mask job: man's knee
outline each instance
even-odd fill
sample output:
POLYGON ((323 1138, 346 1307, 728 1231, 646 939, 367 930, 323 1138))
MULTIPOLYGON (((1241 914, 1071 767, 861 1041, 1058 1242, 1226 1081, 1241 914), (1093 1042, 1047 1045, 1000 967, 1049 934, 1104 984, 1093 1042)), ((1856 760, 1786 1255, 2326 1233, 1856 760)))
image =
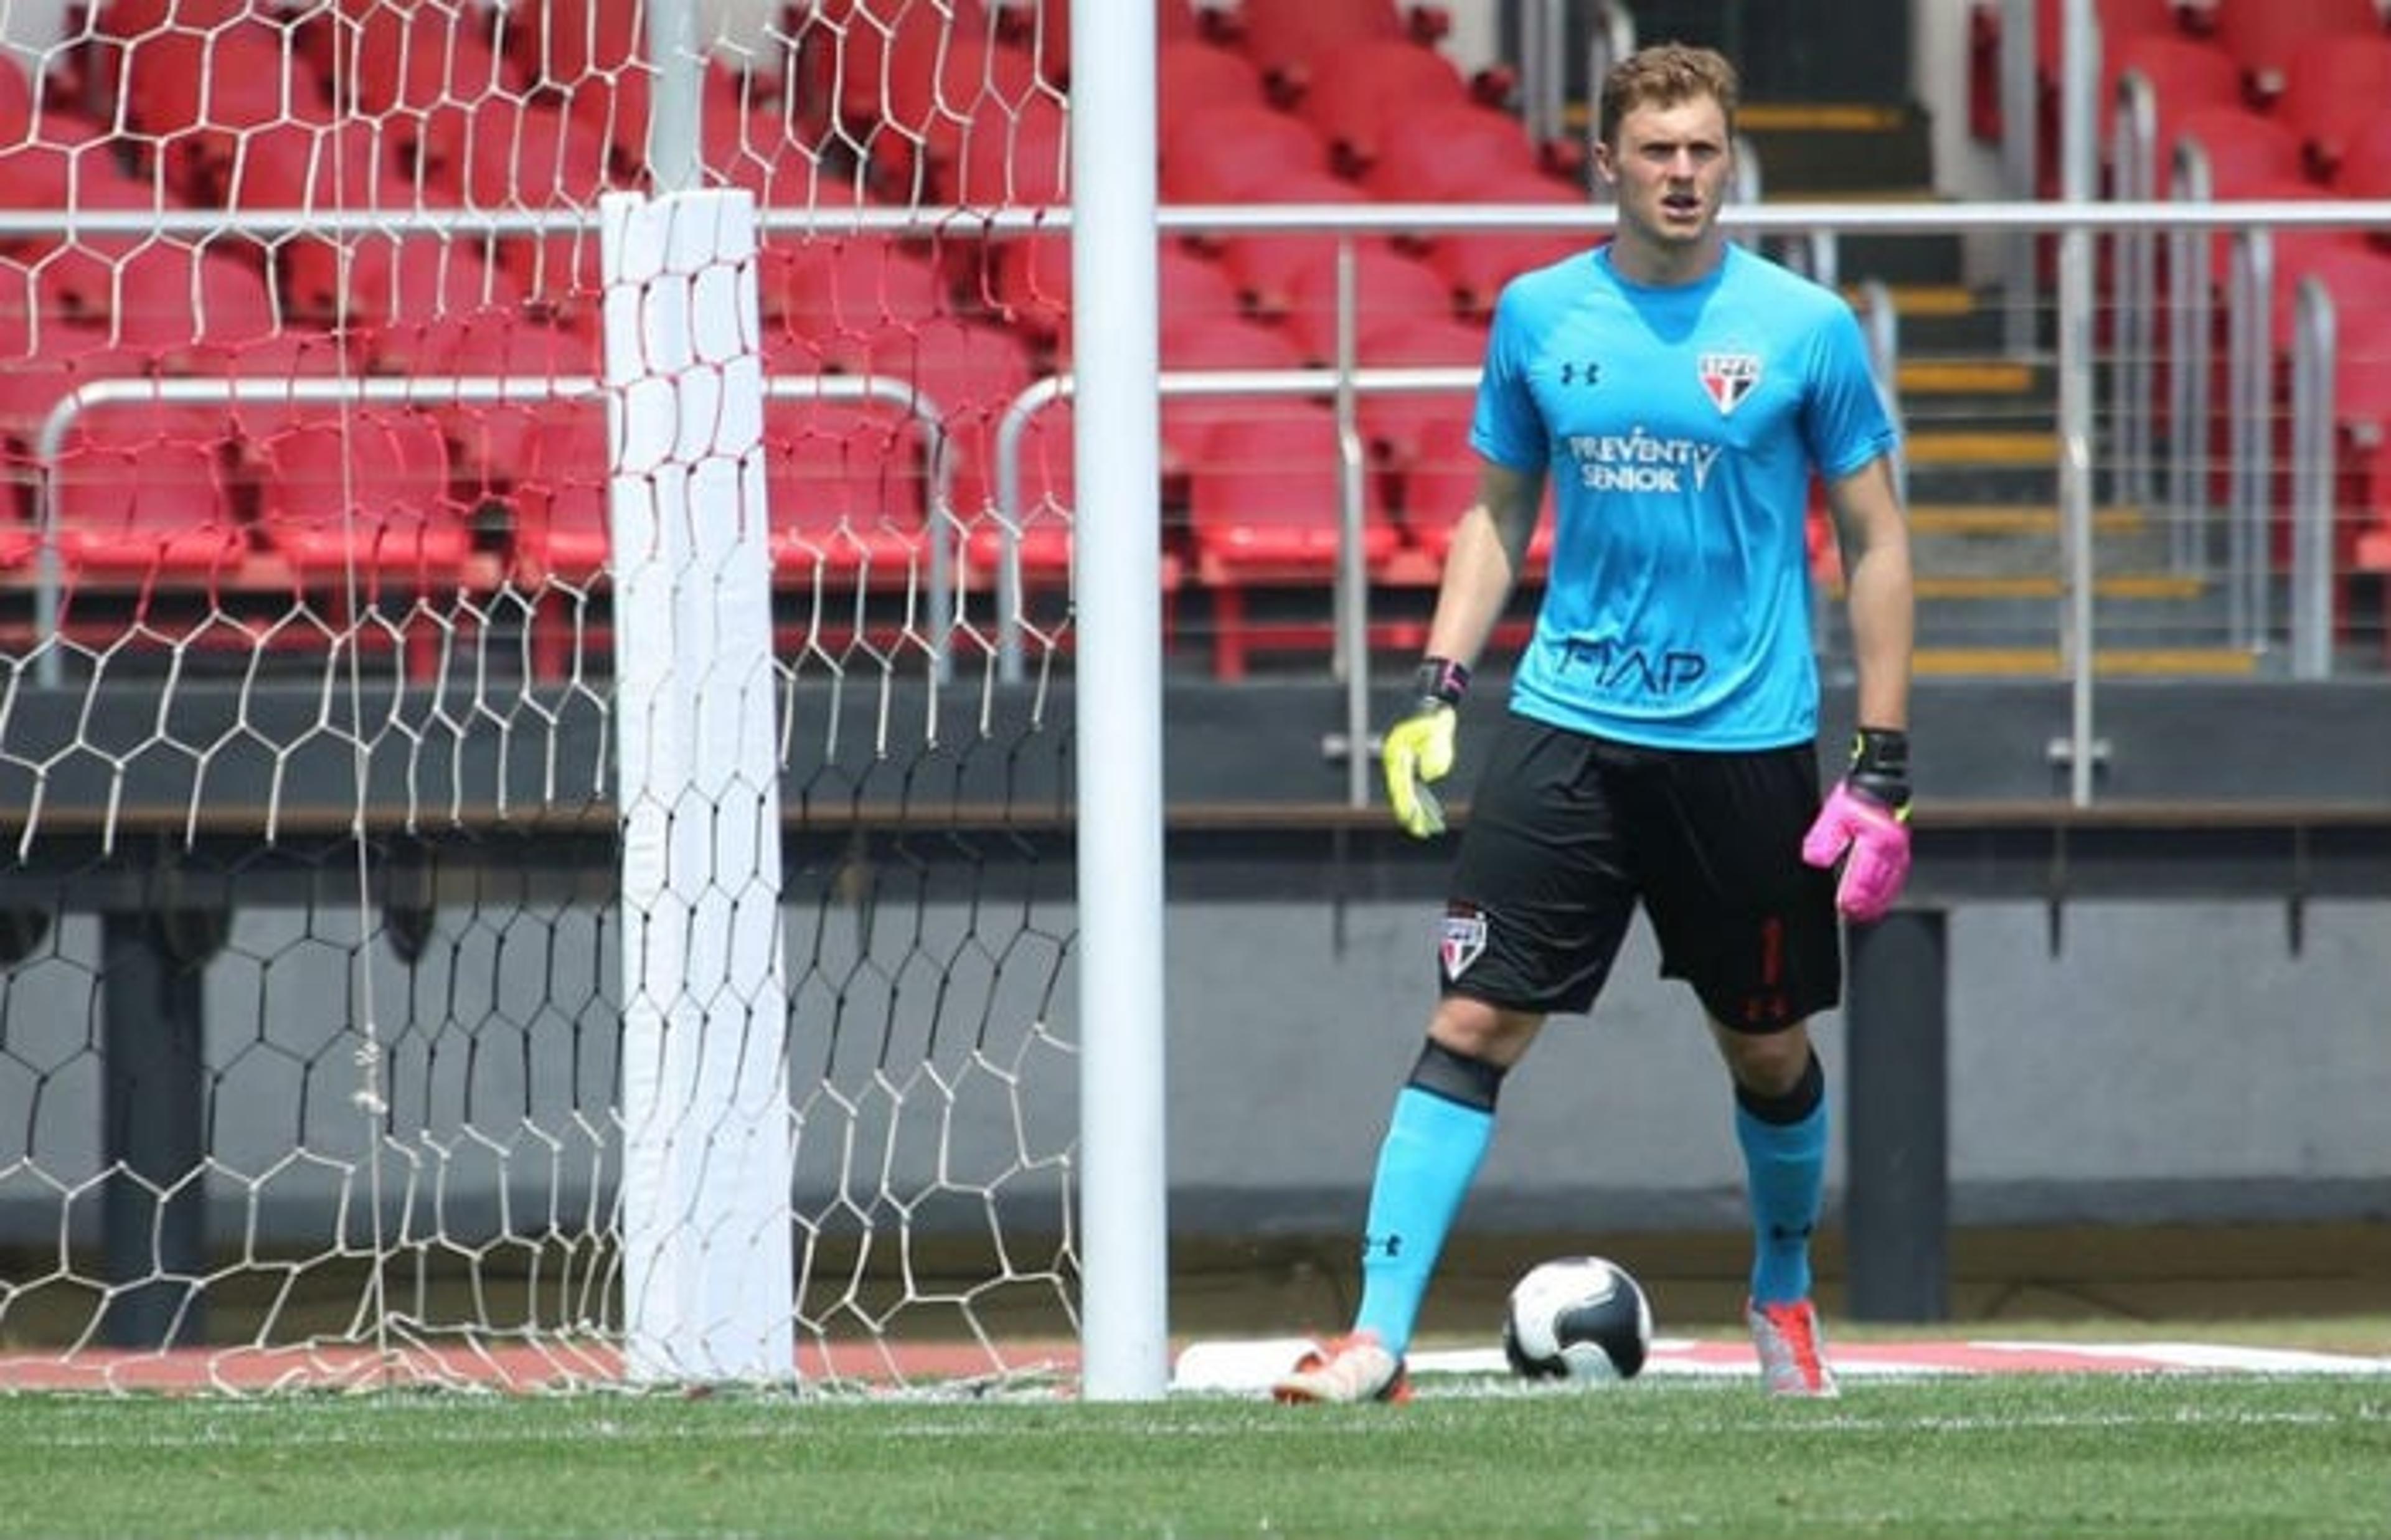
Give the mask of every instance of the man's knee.
POLYGON ((1733 1080, 1744 1090, 1764 1097, 1779 1097, 1798 1088, 1815 1059, 1805 1023, 1798 1023, 1769 1034, 1739 1033, 1720 1026, 1713 1029, 1733 1080))
POLYGON ((1440 1002, 1429 1025, 1428 1037, 1452 1053, 1508 1069, 1523 1056, 1544 1020, 1542 1014, 1509 1009, 1464 996, 1447 995, 1440 1002))

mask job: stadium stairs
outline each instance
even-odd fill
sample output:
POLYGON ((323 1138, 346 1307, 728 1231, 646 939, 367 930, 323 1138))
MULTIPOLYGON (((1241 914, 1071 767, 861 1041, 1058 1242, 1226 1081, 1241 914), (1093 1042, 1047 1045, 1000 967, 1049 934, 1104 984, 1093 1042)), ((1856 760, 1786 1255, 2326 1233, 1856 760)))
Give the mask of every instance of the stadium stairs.
MULTIPOLYGON (((2061 618, 2066 596, 2059 524, 2057 388, 2049 314, 2034 354, 2013 358, 2005 347, 1997 290, 1966 284, 1959 237, 1852 235, 1839 242, 1839 276, 1855 297, 1868 279, 1884 284, 1894 304, 1900 341, 1899 393, 1906 420, 1913 539, 1919 583, 1919 672, 1922 676, 2047 677, 2061 670, 2061 618)), ((2101 674, 2217 677, 2249 673, 2251 654, 2223 646, 2225 600, 2219 582, 2172 571, 2159 511, 2122 505, 2095 491, 2096 660, 2101 674)), ((1828 102, 1750 104, 1739 126, 1759 158, 1767 201, 1932 200, 1934 194, 1929 121, 1918 107, 1828 102)), ((1829 651, 1842 651, 1841 604, 1831 607, 1829 651)))

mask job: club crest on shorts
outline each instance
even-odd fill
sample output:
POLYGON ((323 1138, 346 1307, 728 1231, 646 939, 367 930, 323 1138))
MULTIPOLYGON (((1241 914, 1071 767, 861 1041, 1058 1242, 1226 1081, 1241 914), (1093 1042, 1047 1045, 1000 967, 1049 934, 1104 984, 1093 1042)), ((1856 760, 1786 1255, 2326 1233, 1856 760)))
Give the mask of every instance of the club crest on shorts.
POLYGON ((1449 908, 1443 918, 1440 945, 1440 964, 1445 980, 1457 980, 1485 951, 1488 936, 1488 925, 1484 914, 1474 906, 1456 905, 1449 908))
POLYGON ((1757 385, 1762 374, 1762 362, 1758 354, 1748 353, 1712 353, 1700 355, 1697 370, 1703 388, 1723 416, 1730 415, 1757 385))

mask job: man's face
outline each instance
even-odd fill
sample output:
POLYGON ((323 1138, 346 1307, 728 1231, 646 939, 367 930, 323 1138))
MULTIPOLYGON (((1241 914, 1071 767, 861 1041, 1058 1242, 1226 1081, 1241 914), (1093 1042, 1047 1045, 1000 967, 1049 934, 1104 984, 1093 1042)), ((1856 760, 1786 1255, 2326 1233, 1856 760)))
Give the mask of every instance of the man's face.
POLYGON ((1724 112, 1716 99, 1704 95, 1663 105, 1647 104, 1629 110, 1619 122, 1616 146, 1597 145, 1597 165, 1614 186, 1622 229, 1669 248, 1695 244, 1709 235, 1724 199, 1731 170, 1730 148, 1724 112))

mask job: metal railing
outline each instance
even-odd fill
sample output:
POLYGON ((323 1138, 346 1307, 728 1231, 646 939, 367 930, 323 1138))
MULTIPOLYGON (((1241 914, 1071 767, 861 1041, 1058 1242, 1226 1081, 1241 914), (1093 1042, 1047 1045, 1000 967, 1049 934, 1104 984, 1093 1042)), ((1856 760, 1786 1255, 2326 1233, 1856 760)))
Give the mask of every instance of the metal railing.
POLYGON ((1521 116, 1538 144, 1556 142, 1568 132, 1569 71, 1571 39, 1583 38, 1584 96, 1594 100, 1611 65, 1636 48, 1636 26, 1629 6, 1612 0, 1532 0, 1519 8, 1521 116))
MULTIPOLYGON (((2263 298, 2272 281, 2270 231, 2287 229, 2391 227, 2391 201, 2204 201, 2194 145, 2177 164, 2171 199, 1979 202, 1927 205, 1826 202, 1729 205, 1722 219, 1738 236, 1773 238, 1823 283, 1840 280, 1839 239, 1847 235, 1933 237, 1949 235, 2075 236, 2061 310, 2098 303, 2088 281, 2089 238, 2106 235, 2130 252, 2163 238, 2170 243, 2170 295, 2162 305, 2136 256, 2115 297, 2124 338, 2154 341, 2164 321, 2171 353, 2169 413, 2177 425, 2207 421, 2212 309, 2210 248, 2221 237, 2233 253, 2227 302, 2237 317, 2225 360, 2232 393, 2235 472, 2226 507, 2214 508, 2192 435, 2171 433, 2164 487, 2179 570, 2204 573, 2221 513, 2235 643, 2261 652, 2272 647, 2271 570, 2268 542, 2273 446, 2263 428, 2273 412, 2272 329, 2263 298)), ((1164 236, 1314 233, 1423 237, 1477 233, 1572 231, 1593 241, 1608 231, 1615 213, 1604 205, 1165 206, 1156 221, 1164 236)), ((587 223, 572 213, 539 215, 431 211, 349 215, 294 211, 233 215, 209 211, 0 211, 0 234, 201 235, 252 229, 390 235, 394 229, 479 237, 570 230, 587 223)), ((2076 600, 2091 592, 2089 490, 2068 490, 2098 438, 2092 414, 2094 361, 2062 359, 2061 403, 2062 484, 2061 667, 2088 696, 2093 651, 2076 600)), ((959 223, 986 237, 1069 229, 1067 209, 954 210, 765 211, 758 223, 769 232, 954 232, 959 223)), ((2109 393, 2123 446, 2152 444, 2149 376, 2121 368, 2109 393)), ((2330 595, 2338 575, 2329 571, 2290 584, 2292 633, 2313 638, 2319 591, 2330 595)), ((2024 289, 2028 322, 2042 303, 2032 270, 2000 280, 2024 289)), ((1347 263, 1339 292, 1340 319, 1350 327, 1356 301, 1347 263)), ((2313 416, 2320 394, 2312 388, 2291 404, 2294 412, 2313 416)), ((259 390, 288 400, 292 382, 259 382, 259 390)), ((1351 565, 1339 586, 1349 596, 1364 591, 1351 565)), ((2089 315, 2061 315, 2062 328, 2089 326, 2089 315)), ((427 381, 388 382, 400 391, 424 392, 427 381)), ((2330 669, 2330 660, 2307 657, 2302 670, 2330 669)), ((193 389, 225 392, 225 385, 200 382, 193 389)), ((1366 659, 1349 656, 1354 673, 1366 669, 1366 659)), ((2317 443, 2312 420, 2300 443, 2317 443)))
MULTIPOLYGON (((152 404, 383 405, 423 407, 466 404, 530 404, 547 401, 601 401, 610 391, 604 380, 593 376, 427 376, 268 379, 114 379, 87 381, 62 396, 45 416, 33 450, 41 476, 33 604, 36 636, 42 649, 33 673, 37 683, 55 687, 64 680, 64 656, 57 642, 65 593, 58 467, 68 435, 88 413, 106 408, 152 404)), ((951 504, 951 471, 943 409, 909 381, 884 376, 767 377, 762 387, 768 400, 868 401, 896 407, 920 425, 925 481, 926 619, 930 655, 942 674, 949 667, 954 575, 962 567, 961 533, 944 512, 951 504)))

